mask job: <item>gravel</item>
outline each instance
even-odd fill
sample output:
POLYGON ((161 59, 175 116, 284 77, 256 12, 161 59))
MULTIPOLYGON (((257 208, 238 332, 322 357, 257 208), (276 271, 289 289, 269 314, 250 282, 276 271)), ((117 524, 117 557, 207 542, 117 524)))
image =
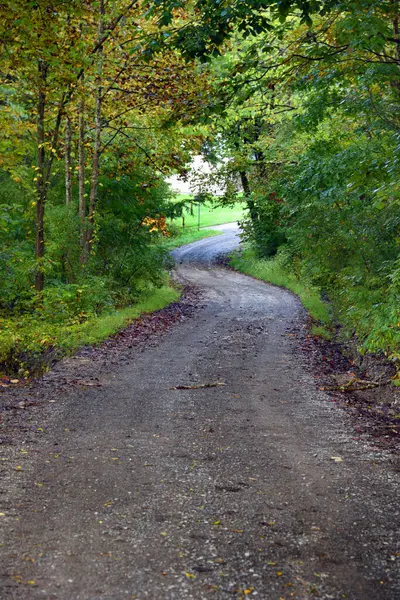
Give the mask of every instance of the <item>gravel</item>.
POLYGON ((77 357, 61 361, 51 373, 29 385, 3 389, 0 399, 3 408, 2 481, 0 500, 0 524, 2 531, 0 597, 5 600, 118 600, 128 598, 160 600, 257 597, 261 599, 394 600, 400 597, 398 476, 390 452, 371 446, 366 438, 355 439, 351 416, 338 409, 330 396, 318 388, 298 336, 307 318, 295 295, 214 265, 212 259, 233 242, 221 236, 196 242, 180 263, 176 276, 188 289, 182 303, 143 321, 137 330, 131 328, 96 350, 85 349, 77 357))

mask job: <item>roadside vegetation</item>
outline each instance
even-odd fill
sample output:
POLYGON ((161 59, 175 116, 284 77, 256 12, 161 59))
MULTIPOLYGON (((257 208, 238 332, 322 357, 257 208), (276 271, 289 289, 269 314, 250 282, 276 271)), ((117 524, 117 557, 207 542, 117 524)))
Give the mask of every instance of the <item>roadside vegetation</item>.
POLYGON ((379 352, 400 361, 400 268, 399 245, 400 207, 399 167, 400 127, 400 14, 397 0, 359 0, 217 1, 110 2, 106 0, 71 2, 7 0, 0 5, 0 233, 0 363, 9 364, 24 353, 76 348, 77 342, 66 342, 65 327, 94 332, 91 338, 82 333, 82 343, 97 342, 96 323, 156 297, 170 300, 165 290, 170 248, 213 233, 198 230, 197 201, 200 205, 200 227, 242 220, 245 240, 252 247, 239 258, 242 269, 257 270, 261 277, 283 281, 310 304, 310 311, 324 311, 315 299, 319 294, 330 301, 332 313, 348 336, 355 336, 362 352, 379 352), (214 169, 198 181, 194 199, 174 196, 165 181, 171 174, 187 177, 191 156, 201 153, 214 169), (211 196, 214 184, 226 191, 217 201, 211 196))

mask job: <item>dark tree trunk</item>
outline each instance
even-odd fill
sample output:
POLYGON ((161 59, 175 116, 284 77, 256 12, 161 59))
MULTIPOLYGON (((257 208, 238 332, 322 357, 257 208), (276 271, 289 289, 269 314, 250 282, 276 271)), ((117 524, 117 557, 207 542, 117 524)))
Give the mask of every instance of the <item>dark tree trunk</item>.
POLYGON ((66 117, 65 134, 65 176, 66 198, 66 205, 70 205, 72 201, 72 180, 71 157, 71 149, 72 137, 71 122, 68 116, 66 117))
POLYGON ((250 185, 246 171, 240 171, 240 177, 243 190, 245 198, 253 225, 258 221, 259 216, 253 199, 252 198, 250 185))
POLYGON ((45 248, 44 229, 44 218, 47 193, 46 159, 45 140, 45 116, 46 94, 45 88, 47 77, 47 65, 40 60, 38 64, 39 76, 39 87, 37 109, 37 176, 36 189, 37 193, 36 206, 36 238, 35 251, 36 265, 35 288, 38 293, 44 290, 44 268, 43 261, 45 248))
POLYGON ((78 179, 79 197, 79 208, 80 230, 81 245, 84 245, 85 233, 86 209, 85 186, 85 121, 84 110, 85 112, 84 100, 82 99, 79 105, 79 130, 78 149, 79 171, 78 179))
POLYGON ((104 59, 102 42, 104 35, 104 21, 105 9, 104 0, 100 0, 99 13, 98 38, 97 63, 96 88, 95 121, 95 137, 93 151, 92 168, 87 225, 83 248, 82 259, 84 265, 88 260, 93 243, 95 213, 97 198, 99 171, 99 165, 101 149, 101 135, 102 129, 101 122, 102 100, 103 89, 102 86, 103 64, 104 59))

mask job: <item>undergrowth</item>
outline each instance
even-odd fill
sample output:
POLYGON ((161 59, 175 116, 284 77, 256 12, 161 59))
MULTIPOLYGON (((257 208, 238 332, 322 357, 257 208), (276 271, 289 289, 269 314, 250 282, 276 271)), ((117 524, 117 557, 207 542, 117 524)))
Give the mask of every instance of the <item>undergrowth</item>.
POLYGON ((95 345, 119 331, 142 314, 152 312, 163 308, 179 298, 180 292, 167 283, 161 287, 149 288, 146 294, 134 305, 119 310, 115 309, 97 316, 93 315, 80 323, 73 320, 69 322, 52 322, 38 318, 34 313, 16 318, 0 318, 0 367, 7 373, 13 372, 25 377, 33 373, 38 374, 49 364, 62 356, 70 354, 84 346, 95 345))

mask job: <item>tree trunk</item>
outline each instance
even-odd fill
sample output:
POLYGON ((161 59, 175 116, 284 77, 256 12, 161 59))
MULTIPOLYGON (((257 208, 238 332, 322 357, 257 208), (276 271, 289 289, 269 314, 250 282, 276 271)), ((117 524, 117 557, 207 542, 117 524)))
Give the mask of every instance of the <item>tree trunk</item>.
MULTIPOLYGON (((400 68, 400 19, 399 10, 400 6, 399 0, 395 0, 393 3, 393 31, 395 47, 395 56, 397 63, 398 70, 400 68)), ((396 90, 397 94, 400 94, 400 79, 397 75, 391 82, 392 88, 396 90)))
POLYGON ((70 205, 72 201, 72 181, 71 158, 71 148, 72 136, 71 123, 70 118, 66 115, 65 136, 65 176, 66 198, 66 205, 70 205))
POLYGON ((98 36, 97 64, 96 87, 95 124, 95 135, 93 151, 92 169, 87 226, 83 247, 82 264, 86 263, 90 254, 93 245, 94 227, 95 211, 96 207, 99 172, 99 163, 101 147, 101 121, 102 99, 103 90, 102 86, 103 64, 104 56, 102 42, 104 31, 104 19, 105 11, 104 0, 100 0, 99 13, 98 36))
POLYGON ((246 171, 240 171, 240 177, 242 186, 244 193, 245 198, 253 225, 258 219, 258 213, 254 202, 251 196, 251 191, 249 182, 246 171))
POLYGON ((85 187, 85 130, 84 101, 82 97, 79 106, 79 130, 78 149, 79 171, 78 177, 79 199, 79 211, 81 244, 83 245, 85 237, 85 226, 86 210, 85 187))
POLYGON ((40 81, 39 86, 37 109, 37 176, 36 189, 37 193, 36 208, 36 238, 35 251, 36 265, 35 286, 36 292, 42 292, 44 288, 44 268, 43 261, 45 248, 44 229, 44 218, 47 193, 46 161, 45 138, 45 113, 46 95, 45 88, 47 76, 47 65, 40 60, 38 64, 39 76, 40 81))

